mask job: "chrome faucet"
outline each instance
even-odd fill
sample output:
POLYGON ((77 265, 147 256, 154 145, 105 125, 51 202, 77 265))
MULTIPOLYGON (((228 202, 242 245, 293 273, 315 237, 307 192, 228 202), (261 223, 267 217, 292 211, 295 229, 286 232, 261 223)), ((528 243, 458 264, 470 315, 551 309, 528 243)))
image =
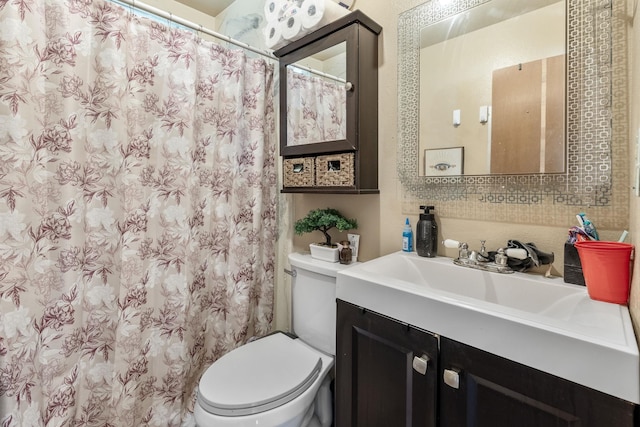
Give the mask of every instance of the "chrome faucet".
POLYGON ((490 260, 489 254, 487 253, 485 245, 486 240, 481 240, 481 247, 479 251, 477 253, 475 250, 471 251, 471 254, 469 255, 469 259, 474 262, 489 262, 490 260))
MULTIPOLYGON (((459 250, 459 254, 458 258, 461 259, 469 259, 468 243, 462 242, 457 245, 457 246, 459 250)), ((443 242, 447 248, 448 247, 446 242, 448 241, 446 240, 443 242)))
POLYGON ((515 272, 507 265, 507 251, 504 247, 498 249, 492 262, 486 248, 486 240, 481 240, 481 246, 479 251, 473 250, 469 251, 469 245, 465 242, 459 242, 451 239, 447 239, 442 242, 446 248, 458 248, 458 258, 453 260, 454 264, 466 267, 478 269, 486 271, 502 273, 511 273, 515 272))

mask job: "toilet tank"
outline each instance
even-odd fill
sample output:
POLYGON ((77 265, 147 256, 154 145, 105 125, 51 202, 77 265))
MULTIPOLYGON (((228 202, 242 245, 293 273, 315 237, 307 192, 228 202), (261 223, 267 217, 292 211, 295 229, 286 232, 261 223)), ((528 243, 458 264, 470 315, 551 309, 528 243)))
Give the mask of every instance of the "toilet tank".
POLYGON ((293 332, 306 343, 319 350, 335 356, 336 318, 336 275, 338 271, 351 266, 313 259, 310 254, 292 253, 288 258, 295 275, 292 279, 292 322, 293 332))

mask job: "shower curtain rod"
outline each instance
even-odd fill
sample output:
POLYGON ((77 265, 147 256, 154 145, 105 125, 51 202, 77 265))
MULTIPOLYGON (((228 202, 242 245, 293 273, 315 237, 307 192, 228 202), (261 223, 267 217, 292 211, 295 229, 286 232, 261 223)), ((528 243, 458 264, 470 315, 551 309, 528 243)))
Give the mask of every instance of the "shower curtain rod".
POLYGON ((314 74, 342 83, 346 83, 346 80, 342 78, 320 71, 314 69, 309 67, 297 64, 289 64, 289 66, 303 70, 308 72, 314 74))
POLYGON ((194 30, 211 36, 250 51, 269 58, 270 59, 277 59, 270 51, 259 49, 225 35, 209 29, 200 25, 187 20, 173 14, 141 2, 134 0, 114 0, 114 2, 123 4, 143 11, 179 24, 194 30))

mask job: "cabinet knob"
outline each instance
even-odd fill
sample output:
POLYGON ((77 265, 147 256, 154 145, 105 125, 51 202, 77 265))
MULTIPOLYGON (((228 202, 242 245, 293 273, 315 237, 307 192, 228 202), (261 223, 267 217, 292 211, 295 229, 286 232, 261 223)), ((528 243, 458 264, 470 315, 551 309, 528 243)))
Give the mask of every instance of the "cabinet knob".
POLYGON ((443 375, 443 377, 444 383, 451 387, 455 389, 459 389, 459 371, 458 371, 451 369, 445 369, 443 375))
POLYGON ((430 359, 427 355, 424 355, 420 357, 414 356, 412 365, 414 370, 423 375, 425 375, 427 371, 428 363, 430 359))

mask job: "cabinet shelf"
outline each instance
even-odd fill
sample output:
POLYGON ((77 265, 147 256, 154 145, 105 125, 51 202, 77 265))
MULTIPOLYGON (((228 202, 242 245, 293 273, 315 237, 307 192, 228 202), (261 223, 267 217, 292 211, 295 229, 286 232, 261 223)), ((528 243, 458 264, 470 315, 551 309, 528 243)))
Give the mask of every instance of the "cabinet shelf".
POLYGON ((377 189, 360 189, 354 188, 332 187, 325 188, 311 187, 284 187, 281 189, 281 193, 307 193, 330 194, 378 194, 381 192, 377 189))

